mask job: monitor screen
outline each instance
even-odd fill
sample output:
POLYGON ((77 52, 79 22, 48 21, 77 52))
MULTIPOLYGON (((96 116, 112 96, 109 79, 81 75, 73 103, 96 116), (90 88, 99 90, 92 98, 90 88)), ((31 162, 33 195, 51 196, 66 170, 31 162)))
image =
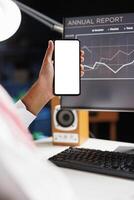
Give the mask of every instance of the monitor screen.
POLYGON ((85 51, 84 70, 84 75, 81 79, 81 94, 78 96, 61 96, 61 106, 64 108, 87 109, 91 110, 120 111, 134 111, 134 13, 122 13, 120 14, 104 15, 90 16, 70 17, 64 18, 64 32, 63 37, 66 39, 70 39, 74 38, 80 40, 81 49, 85 51))

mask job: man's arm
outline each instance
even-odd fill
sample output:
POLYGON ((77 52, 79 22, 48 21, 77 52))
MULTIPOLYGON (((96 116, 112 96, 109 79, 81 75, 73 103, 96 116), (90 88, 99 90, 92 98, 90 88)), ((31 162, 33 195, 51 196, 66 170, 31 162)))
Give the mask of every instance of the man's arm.
MULTIPOLYGON (((53 62, 52 58, 54 49, 54 45, 53 41, 49 40, 48 45, 43 61, 39 74, 39 76, 37 80, 32 86, 26 94, 22 99, 22 101, 25 105, 28 111, 29 111, 35 115, 37 115, 46 104, 54 97, 53 92, 53 77, 54 75, 53 62)), ((84 67, 82 63, 84 62, 84 51, 81 50, 81 76, 85 75, 84 74, 84 67)))
POLYGON ((52 41, 50 40, 48 43, 48 45, 43 61, 39 74, 39 76, 37 80, 28 91, 22 99, 22 101, 25 105, 27 109, 28 110, 35 115, 37 115, 40 111, 48 102, 50 100, 53 98, 53 88, 52 90, 53 82, 53 74, 54 74, 52 57, 54 49, 54 45, 52 41))

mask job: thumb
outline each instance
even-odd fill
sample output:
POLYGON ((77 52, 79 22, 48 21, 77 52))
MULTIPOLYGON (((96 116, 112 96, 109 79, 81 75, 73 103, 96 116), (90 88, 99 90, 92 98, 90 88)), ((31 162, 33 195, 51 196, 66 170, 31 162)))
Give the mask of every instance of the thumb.
POLYGON ((50 60, 52 60, 53 53, 54 49, 54 45, 52 40, 49 40, 48 42, 48 46, 46 52, 45 59, 50 60))

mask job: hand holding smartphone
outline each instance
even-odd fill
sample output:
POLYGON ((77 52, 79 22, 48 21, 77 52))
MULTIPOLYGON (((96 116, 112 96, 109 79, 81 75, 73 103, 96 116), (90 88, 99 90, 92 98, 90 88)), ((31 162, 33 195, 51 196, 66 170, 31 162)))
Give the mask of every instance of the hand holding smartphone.
POLYGON ((62 39, 64 40, 55 40, 54 60, 54 95, 60 96, 63 95, 80 95, 80 44, 79 40, 75 40, 68 39, 70 40, 66 40, 62 39))

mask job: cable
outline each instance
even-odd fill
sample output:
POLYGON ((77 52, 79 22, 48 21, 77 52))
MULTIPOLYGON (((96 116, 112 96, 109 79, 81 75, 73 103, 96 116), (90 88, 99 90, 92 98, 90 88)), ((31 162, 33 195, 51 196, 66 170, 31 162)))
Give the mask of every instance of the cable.
POLYGON ((95 138, 97 137, 90 131, 90 137, 95 138))

